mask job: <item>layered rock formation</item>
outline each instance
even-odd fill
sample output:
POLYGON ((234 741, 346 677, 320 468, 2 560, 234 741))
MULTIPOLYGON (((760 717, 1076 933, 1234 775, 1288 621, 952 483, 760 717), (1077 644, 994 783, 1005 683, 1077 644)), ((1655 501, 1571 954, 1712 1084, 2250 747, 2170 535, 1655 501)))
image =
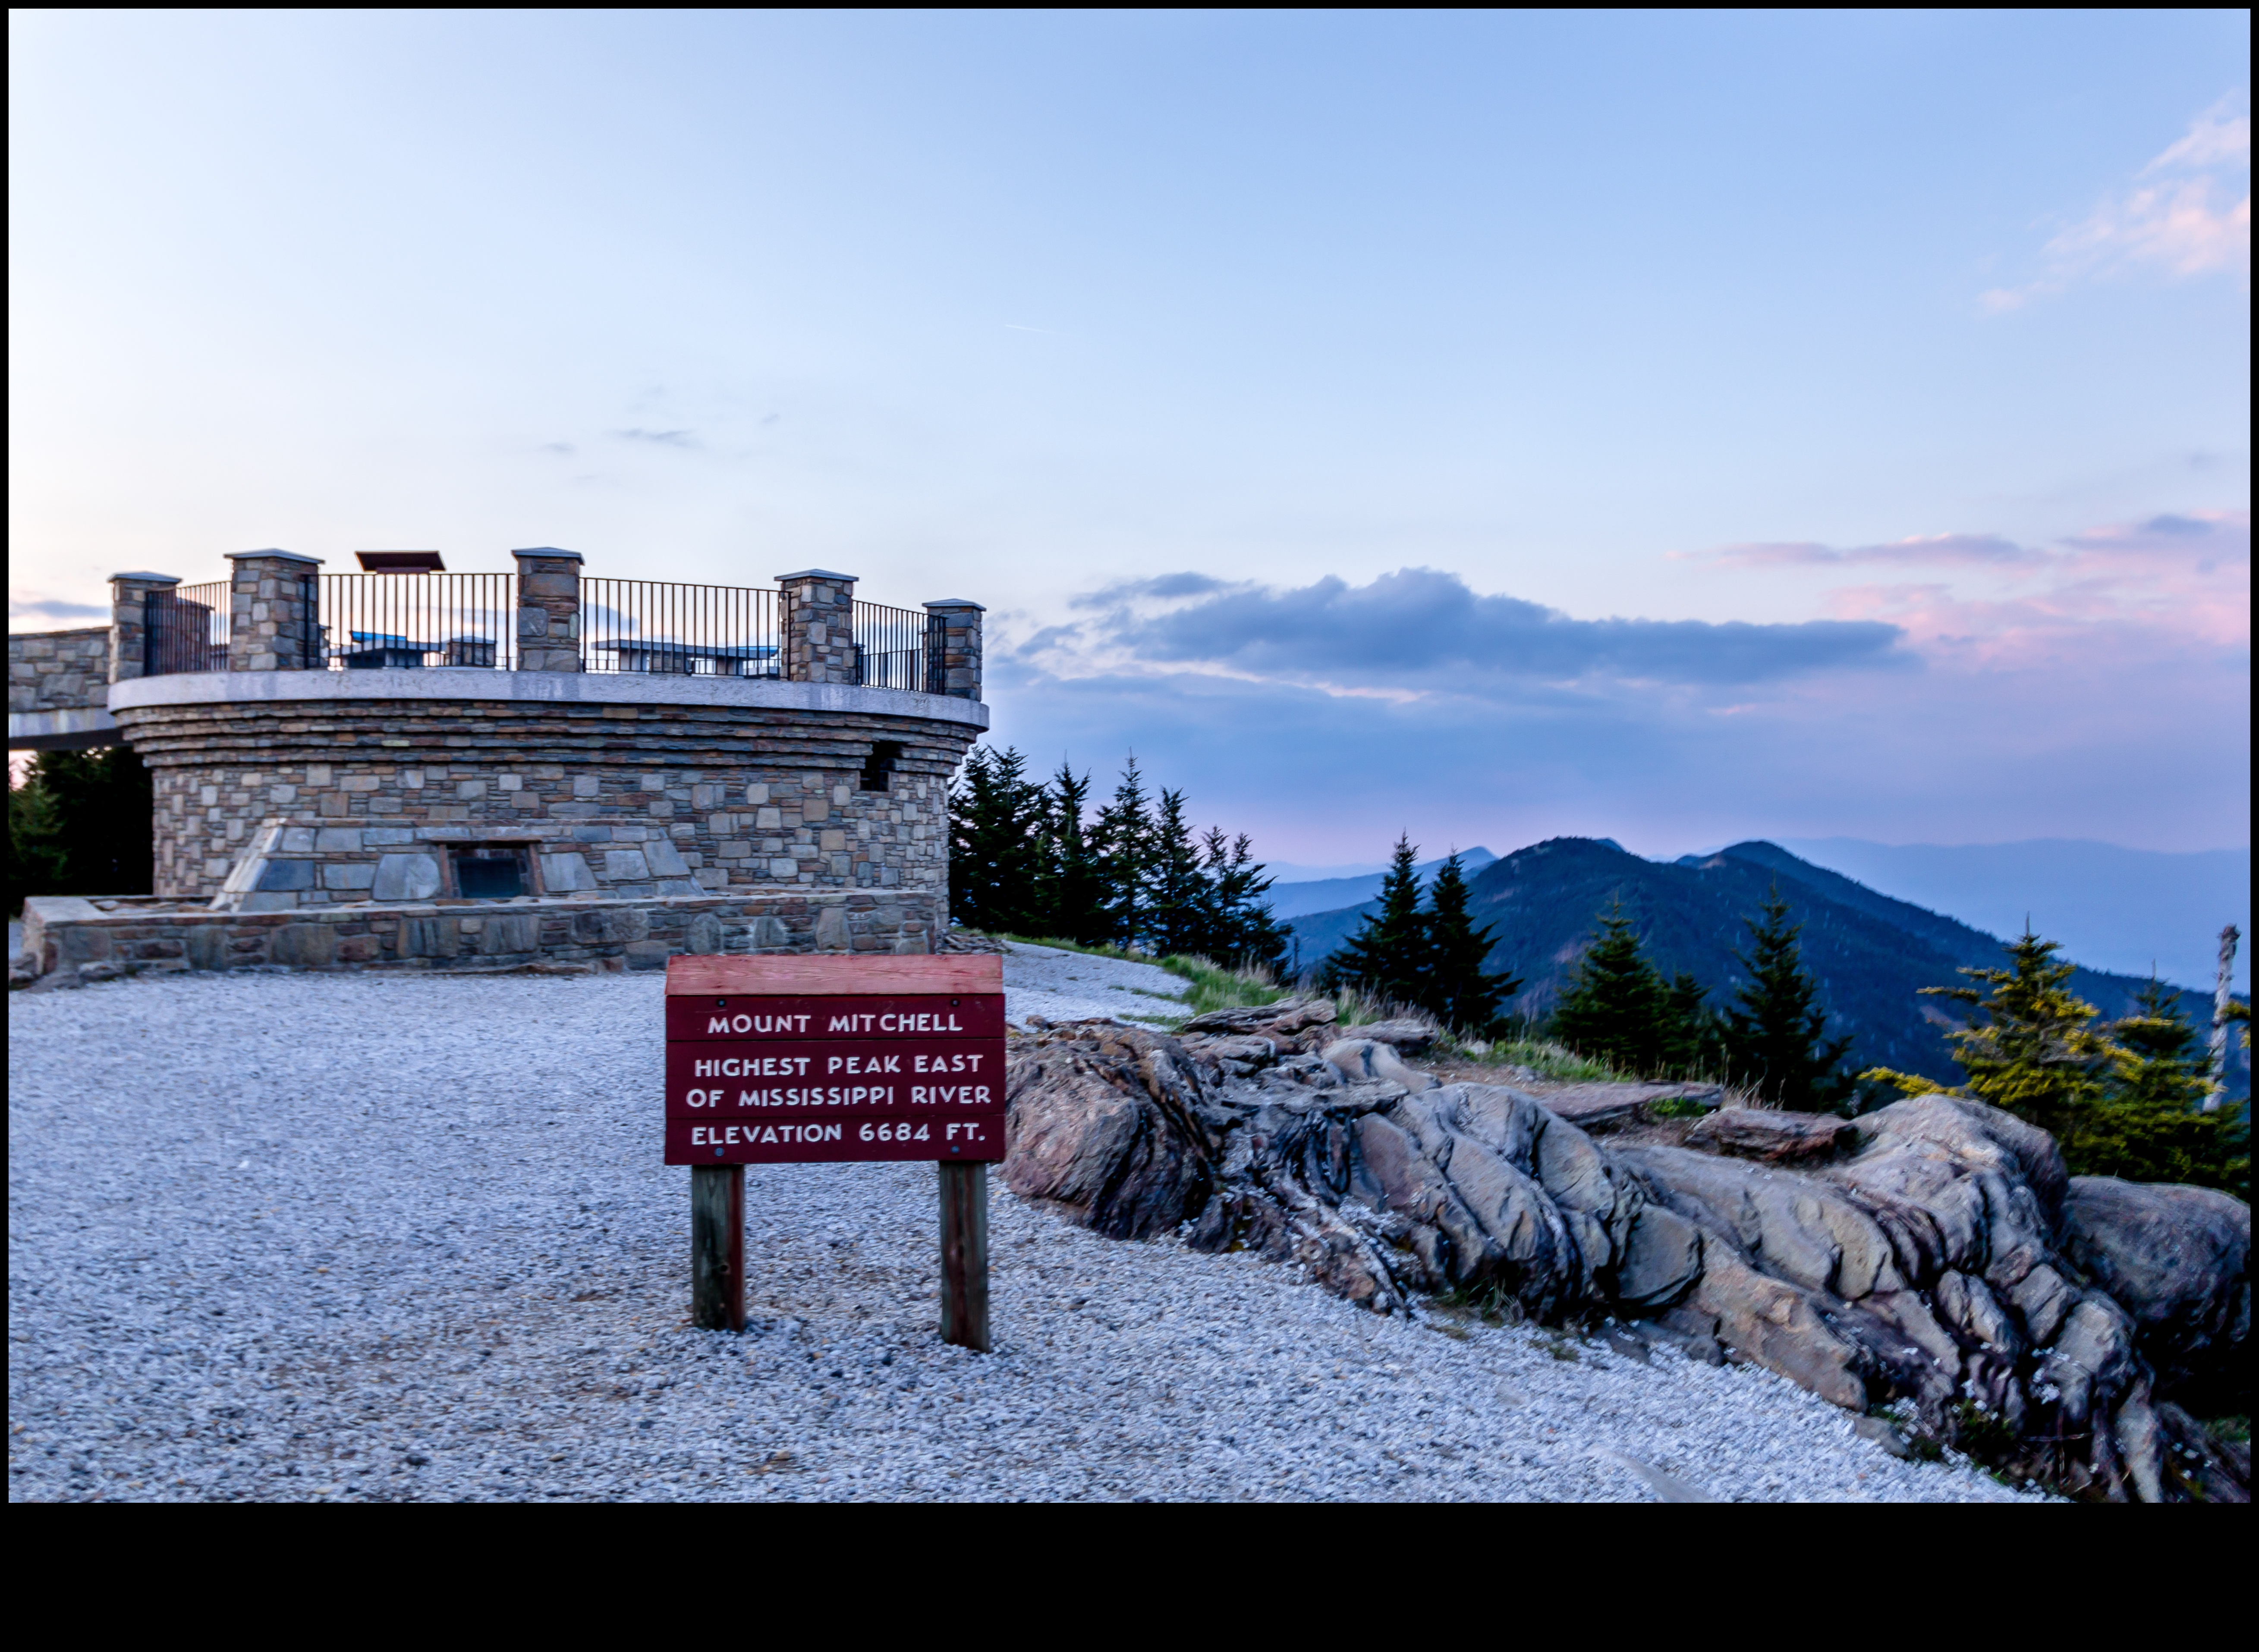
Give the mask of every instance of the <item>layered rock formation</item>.
POLYGON ((1378 1313, 1406 1313, 1420 1297, 1443 1293, 1557 1323, 1614 1317, 1700 1357, 1752 1360, 1859 1413, 1892 1409, 1875 1430, 1899 1449, 1947 1443, 2074 1493, 2147 1501, 2244 1499, 2248 1457, 2218 1443, 2175 1402, 2248 1410, 2248 1207, 2221 1194, 2069 1177, 2049 1136, 1982 1104, 1937 1096, 1904 1101, 1845 1125, 1768 1114, 1712 1114, 1678 1146, 1597 1137, 1511 1086, 1440 1082, 1407 1060, 1423 1045, 1417 1028, 1336 1029, 1329 1002, 1293 1001, 1196 1018, 1178 1038, 1104 1021, 1042 1029, 1013 1043, 1008 1181, 1015 1192, 1113 1237, 1147 1238, 1178 1229, 1198 1249, 1246 1249, 1301 1265, 1316 1282, 1378 1313))

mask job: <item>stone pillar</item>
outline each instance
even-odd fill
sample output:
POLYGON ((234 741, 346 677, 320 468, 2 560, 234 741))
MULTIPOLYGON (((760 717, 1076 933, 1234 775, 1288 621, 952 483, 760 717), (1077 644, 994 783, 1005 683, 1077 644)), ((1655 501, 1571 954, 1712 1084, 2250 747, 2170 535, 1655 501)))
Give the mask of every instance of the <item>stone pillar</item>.
POLYGON ((947 599, 923 604, 928 613, 926 678, 926 692, 980 701, 982 694, 982 605, 963 599, 947 599))
POLYGON ((140 571, 111 575, 112 607, 109 643, 108 679, 112 684, 144 677, 147 661, 147 611, 150 592, 170 592, 182 582, 175 577, 140 571))
POLYGON ((859 659, 853 637, 852 615, 856 576, 812 569, 779 576, 784 680, 795 681, 854 685, 861 680, 859 659))
POLYGON ((513 551, 518 567, 519 605, 517 613, 516 670, 579 672, 583 669, 581 645, 581 571, 583 559, 579 554, 549 546, 513 551))
POLYGON ((232 672, 307 670, 324 666, 318 630, 318 570, 322 561, 277 549, 228 554, 232 568, 227 670, 232 672))

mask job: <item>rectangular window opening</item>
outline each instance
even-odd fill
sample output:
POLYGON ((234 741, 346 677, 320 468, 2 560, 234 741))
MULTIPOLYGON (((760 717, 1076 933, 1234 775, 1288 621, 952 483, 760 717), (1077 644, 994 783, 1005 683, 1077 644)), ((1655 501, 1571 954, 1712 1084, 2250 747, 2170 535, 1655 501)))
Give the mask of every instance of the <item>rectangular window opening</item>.
POLYGON ((894 741, 879 741, 874 743, 861 772, 860 790, 883 792, 890 790, 890 775, 903 750, 902 743, 894 741))
POLYGON ((455 850, 453 858, 458 891, 462 899, 512 899, 533 893, 529 855, 524 845, 470 845, 455 850))

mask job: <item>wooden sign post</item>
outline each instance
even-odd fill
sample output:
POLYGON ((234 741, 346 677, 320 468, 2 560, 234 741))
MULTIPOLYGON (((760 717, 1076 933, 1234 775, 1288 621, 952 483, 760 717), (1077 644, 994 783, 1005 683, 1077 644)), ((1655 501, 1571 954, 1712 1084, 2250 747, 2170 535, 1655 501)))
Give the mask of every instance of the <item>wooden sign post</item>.
POLYGON ((665 1162, 692 1168, 693 1321, 705 1329, 744 1328, 744 1165, 770 1163, 931 1160, 938 1164, 941 1221, 941 1321, 944 1341, 988 1351, 987 1164, 1004 1157, 1004 1003, 1001 958, 987 955, 901 956, 681 956, 670 960, 666 990, 665 1162))

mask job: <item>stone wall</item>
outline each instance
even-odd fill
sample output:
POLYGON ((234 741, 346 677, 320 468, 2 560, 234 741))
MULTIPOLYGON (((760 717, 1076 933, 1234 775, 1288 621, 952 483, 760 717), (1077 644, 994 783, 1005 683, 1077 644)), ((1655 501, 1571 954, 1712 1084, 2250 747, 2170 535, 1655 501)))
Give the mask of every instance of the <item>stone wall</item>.
POLYGON ((156 897, 101 899, 34 897, 25 901, 24 947, 32 976, 73 982, 140 973, 249 969, 465 971, 531 968, 556 972, 658 968, 673 954, 764 952, 926 952, 937 933, 937 899, 923 890, 887 894, 779 890, 726 896, 630 901, 578 899, 376 903, 285 912, 217 911, 156 897))
MULTIPOLYGON (((931 716, 757 704, 598 703, 473 697, 525 674, 428 670, 360 673, 314 686, 342 694, 386 686, 365 680, 400 678, 417 698, 231 699, 205 702, 119 706, 113 714, 153 774, 157 893, 169 897, 215 896, 267 826, 321 832, 346 862, 370 862, 439 827, 482 839, 528 841, 574 891, 631 897, 745 887, 946 889, 946 784, 980 726, 931 716), (868 774, 880 742, 901 747, 889 771, 868 774)), ((696 692, 657 682, 584 677, 563 679, 591 695, 696 692)), ((923 697, 854 689, 832 692, 863 705, 936 703, 923 697)), ((798 686, 745 683, 730 691, 787 698, 798 686)), ((160 695, 174 680, 149 679, 136 692, 160 695)), ((285 679, 342 678, 344 673, 276 673, 285 679)), ((295 893, 318 905, 325 885, 295 893)))
POLYGON ((110 679, 110 628, 101 626, 47 632, 10 634, 9 637, 9 711, 15 714, 105 709, 110 679))

